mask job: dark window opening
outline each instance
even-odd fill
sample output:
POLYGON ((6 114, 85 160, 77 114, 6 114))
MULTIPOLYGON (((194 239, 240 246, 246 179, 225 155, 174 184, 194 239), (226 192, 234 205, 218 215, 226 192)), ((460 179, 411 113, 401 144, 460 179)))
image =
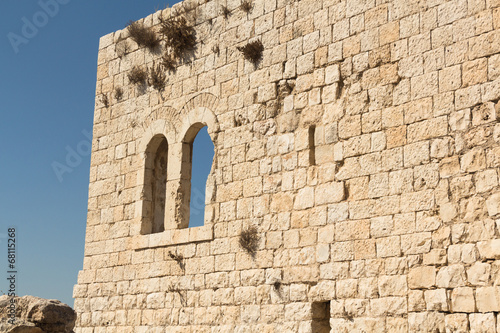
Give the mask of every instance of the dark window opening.
POLYGON ((310 128, 309 126, 309 132, 308 136, 309 142, 309 163, 310 165, 314 165, 316 164, 315 149, 315 126, 311 126, 310 128))
POLYGON ((166 193, 167 173, 168 151, 168 143, 164 136, 158 134, 150 142, 146 151, 145 185, 144 192, 143 221, 141 233, 146 234, 162 232, 165 230, 165 207, 166 193))
POLYGON ((330 333, 331 329, 330 322, 330 301, 325 302, 316 302, 312 303, 312 333, 330 333))

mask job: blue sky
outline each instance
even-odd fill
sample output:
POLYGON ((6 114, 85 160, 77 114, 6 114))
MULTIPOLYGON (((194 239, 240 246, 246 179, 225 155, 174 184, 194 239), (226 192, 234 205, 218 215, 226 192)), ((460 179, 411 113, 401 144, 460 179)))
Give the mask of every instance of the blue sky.
MULTIPOLYGON (((43 10, 39 1, 2 0, 0 4, 0 223, 0 270, 7 274, 7 252, 5 235, 9 226, 16 226, 18 251, 17 266, 17 294, 28 294, 46 298, 58 299, 73 306, 72 289, 83 263, 90 157, 87 149, 92 128, 98 43, 101 36, 124 27, 128 21, 141 18, 177 1, 139 0, 86 0, 57 0, 60 8, 48 7, 52 16, 41 14, 43 10), (66 172, 57 176, 54 166, 67 166, 66 172), (30 30, 29 24, 39 24, 37 31, 30 30)), ((196 146, 200 138, 195 143, 195 166, 200 164, 196 159, 196 151, 210 151, 207 141, 201 148, 196 146)), ((6 293, 8 288, 6 278, 1 278, 0 291, 6 293)), ((193 169, 193 177, 208 173, 209 166, 203 170, 193 169)), ((55 3, 56 0, 41 0, 41 3, 55 3)), ((201 157, 211 159, 211 154, 201 157)))

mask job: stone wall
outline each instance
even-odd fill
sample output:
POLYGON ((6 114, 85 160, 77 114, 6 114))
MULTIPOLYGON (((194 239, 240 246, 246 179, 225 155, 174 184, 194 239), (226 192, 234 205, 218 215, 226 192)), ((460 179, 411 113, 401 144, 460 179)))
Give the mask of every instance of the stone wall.
POLYGON ((129 83, 128 75, 134 66, 152 67, 161 57, 161 53, 138 47, 124 30, 106 35, 100 40, 84 266, 74 290, 78 333, 117 332, 406 332, 500 332, 500 189, 499 185, 500 147, 499 101, 500 95, 500 0, 254 0, 248 13, 241 9, 239 0, 201 0, 174 6, 143 19, 145 26, 159 29, 160 18, 178 14, 188 7, 197 37, 196 51, 191 61, 168 73, 164 91, 129 83), (216 149, 206 191, 205 226, 186 228, 186 152, 194 134, 206 124, 216 149), (153 234, 147 223, 150 203, 151 142, 162 136, 168 143, 164 227, 153 234), (245 59, 238 48, 258 39, 264 45, 263 58, 257 65, 245 59), (259 241, 251 254, 240 246, 240 234, 255 225, 259 241), (123 90, 123 98, 116 98, 117 87, 123 90), (225 18, 222 5, 230 12, 225 18))

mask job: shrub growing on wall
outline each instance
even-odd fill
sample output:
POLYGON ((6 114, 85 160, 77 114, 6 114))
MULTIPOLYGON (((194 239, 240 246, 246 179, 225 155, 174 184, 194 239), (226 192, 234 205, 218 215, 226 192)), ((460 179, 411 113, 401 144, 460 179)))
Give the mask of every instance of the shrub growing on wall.
POLYGON ((130 36, 139 46, 146 47, 151 50, 156 49, 160 45, 160 41, 154 31, 150 28, 144 27, 143 23, 130 21, 127 27, 130 36))

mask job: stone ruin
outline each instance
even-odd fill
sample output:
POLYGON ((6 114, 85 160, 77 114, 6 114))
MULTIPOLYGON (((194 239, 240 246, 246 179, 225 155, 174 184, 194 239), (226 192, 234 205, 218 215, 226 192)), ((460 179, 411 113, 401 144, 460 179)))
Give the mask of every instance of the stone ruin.
POLYGON ((76 313, 71 307, 57 300, 48 300, 32 296, 14 297, 3 295, 0 298, 0 332, 7 333, 73 333, 76 319, 76 313), (15 304, 15 319, 13 324, 11 321, 12 317, 10 311, 10 304, 15 304))
POLYGON ((499 109, 500 87, 500 0, 187 0, 169 9, 161 10, 136 23, 136 35, 128 28, 100 38, 84 264, 74 291, 78 333, 131 332, 500 332, 500 136, 499 109), (216 151, 206 185, 204 226, 189 228, 193 139, 206 125, 216 151), (178 45, 171 33, 180 27, 184 34, 178 45))

